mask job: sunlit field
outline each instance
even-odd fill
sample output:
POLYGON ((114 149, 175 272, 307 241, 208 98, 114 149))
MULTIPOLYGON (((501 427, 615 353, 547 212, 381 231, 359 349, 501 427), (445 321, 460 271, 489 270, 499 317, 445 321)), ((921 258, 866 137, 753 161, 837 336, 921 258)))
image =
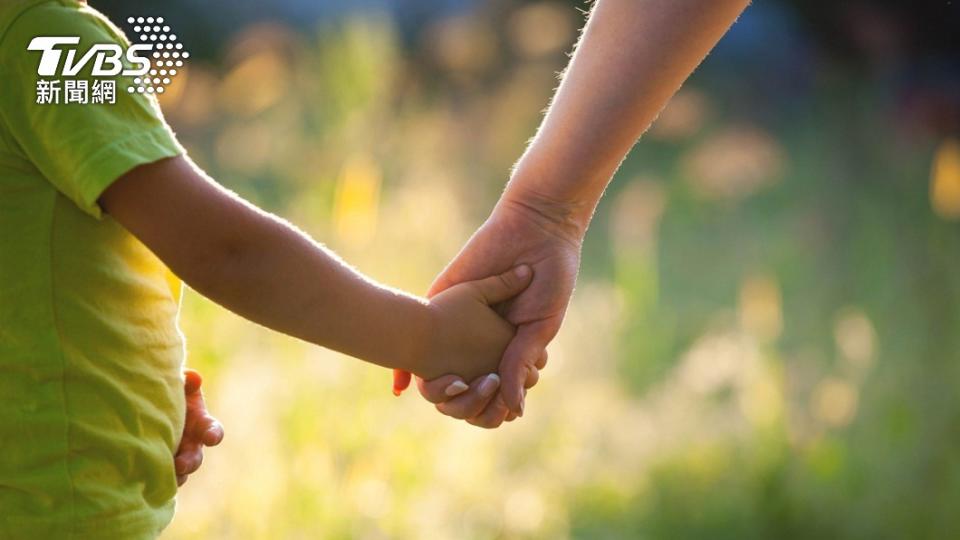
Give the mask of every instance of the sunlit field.
MULTIPOLYGON (((180 492, 176 519, 163 536, 170 539, 383 538, 944 538, 960 536, 960 400, 956 399, 960 370, 960 143, 921 124, 885 82, 814 59, 797 60, 789 44, 754 52, 783 22, 770 7, 756 6, 679 93, 630 155, 605 196, 586 241, 581 276, 569 313, 523 418, 490 432, 441 416, 413 390, 396 399, 388 371, 264 330, 187 290, 180 321, 188 342, 188 364, 204 373, 208 406, 225 424, 227 436, 180 492)), ((163 111, 196 162, 227 187, 288 219, 377 280, 421 294, 490 210, 548 101, 583 18, 570 3, 503 3, 437 21, 411 36, 382 14, 363 13, 307 30, 272 21, 237 27, 210 56, 196 55, 162 97, 163 111)))

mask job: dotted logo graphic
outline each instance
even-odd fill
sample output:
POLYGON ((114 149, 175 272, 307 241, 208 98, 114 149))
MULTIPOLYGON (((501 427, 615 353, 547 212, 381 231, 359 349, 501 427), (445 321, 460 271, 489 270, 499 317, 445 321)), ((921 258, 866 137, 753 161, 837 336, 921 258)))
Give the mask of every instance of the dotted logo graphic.
POLYGON ((132 79, 133 85, 127 87, 128 93, 162 94, 182 67, 185 59, 189 58, 189 54, 177 40, 177 36, 171 32, 170 26, 164 24, 164 17, 128 17, 127 22, 133 26, 133 30, 139 37, 140 43, 152 46, 150 71, 143 75, 132 79))

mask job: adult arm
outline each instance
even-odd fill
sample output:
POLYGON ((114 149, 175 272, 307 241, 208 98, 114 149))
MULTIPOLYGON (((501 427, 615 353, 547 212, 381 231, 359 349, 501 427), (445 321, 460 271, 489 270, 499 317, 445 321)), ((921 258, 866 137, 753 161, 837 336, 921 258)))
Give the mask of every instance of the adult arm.
POLYGON ((525 206, 562 226, 572 236, 582 238, 603 191, 630 148, 655 119, 667 102, 722 36, 750 1, 743 0, 599 0, 588 21, 582 38, 537 134, 520 160, 504 194, 503 203, 525 206))
POLYGON ((524 384, 542 362, 544 349, 558 332, 576 280, 580 258, 580 246, 600 197, 625 155, 671 97, 748 4, 750 0, 597 0, 579 43, 538 132, 518 162, 506 188, 490 217, 437 279, 429 294, 435 294, 457 283, 493 273, 523 261, 536 269, 533 284, 510 303, 506 317, 519 327, 500 364, 501 391, 491 399, 471 390, 444 402, 443 388, 448 379, 419 385, 422 393, 445 413, 490 428, 523 412, 524 384))

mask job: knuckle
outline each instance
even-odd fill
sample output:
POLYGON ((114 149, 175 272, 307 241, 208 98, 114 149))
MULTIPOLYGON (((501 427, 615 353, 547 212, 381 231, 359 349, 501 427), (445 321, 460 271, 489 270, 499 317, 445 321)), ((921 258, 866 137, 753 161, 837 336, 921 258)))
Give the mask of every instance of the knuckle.
POLYGON ((531 368, 528 372, 525 382, 525 388, 531 388, 536 385, 539 381, 540 376, 539 371, 535 368, 531 368))
POLYGON ((538 358, 535 364, 538 369, 544 369, 548 361, 548 354, 545 349, 542 354, 538 358))

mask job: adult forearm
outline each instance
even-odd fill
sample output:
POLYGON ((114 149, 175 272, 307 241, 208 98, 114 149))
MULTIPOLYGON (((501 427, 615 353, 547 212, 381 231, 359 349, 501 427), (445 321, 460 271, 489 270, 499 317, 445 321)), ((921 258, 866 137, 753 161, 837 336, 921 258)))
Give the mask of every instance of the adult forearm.
POLYGON ((585 228, 604 189, 628 151, 683 82, 707 54, 746 6, 750 0, 598 0, 590 16, 581 40, 536 136, 518 163, 505 195, 506 200, 522 201, 573 225, 585 228))

